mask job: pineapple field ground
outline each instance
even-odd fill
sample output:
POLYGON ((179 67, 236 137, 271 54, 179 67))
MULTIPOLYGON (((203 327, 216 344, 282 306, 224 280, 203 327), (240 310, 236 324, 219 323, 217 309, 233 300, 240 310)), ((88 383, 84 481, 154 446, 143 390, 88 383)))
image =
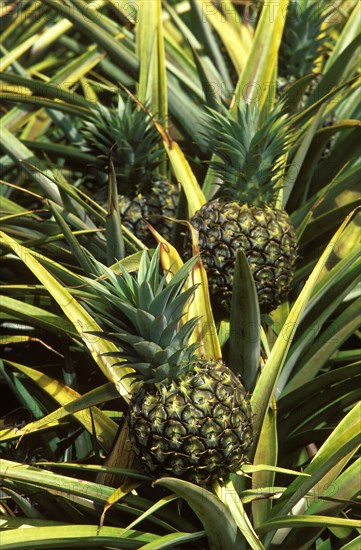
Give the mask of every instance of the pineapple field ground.
POLYGON ((361 546, 361 472, 360 249, 361 115, 360 92, 361 9, 359 0, 10 0, 0 2, 1 296, 0 549, 67 549, 328 550, 359 550, 361 546))

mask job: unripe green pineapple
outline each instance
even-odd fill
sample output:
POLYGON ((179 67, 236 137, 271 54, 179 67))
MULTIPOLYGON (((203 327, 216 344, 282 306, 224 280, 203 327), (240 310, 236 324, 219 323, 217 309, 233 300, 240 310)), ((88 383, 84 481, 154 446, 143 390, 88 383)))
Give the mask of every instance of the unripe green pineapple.
POLYGON ((220 360, 207 360, 197 355, 197 344, 189 342, 198 319, 183 320, 185 309, 194 292, 194 287, 184 289, 190 270, 195 265, 192 258, 170 280, 159 272, 159 247, 151 259, 143 254, 137 278, 133 277, 124 270, 122 276, 116 276, 107 270, 99 270, 99 274, 108 274, 110 279, 92 283, 109 304, 101 319, 107 319, 112 332, 106 337, 118 346, 121 351, 115 355, 134 369, 137 380, 142 383, 131 400, 128 417, 130 435, 136 454, 153 477, 174 476, 205 486, 216 480, 221 480, 239 469, 252 442, 251 410, 249 400, 239 378, 220 360))
POLYGON ((123 224, 139 239, 147 245, 153 245, 154 241, 143 220, 149 221, 167 240, 171 240, 172 223, 161 216, 175 217, 179 198, 179 187, 168 180, 157 176, 156 172, 162 160, 163 151, 162 140, 149 115, 142 110, 134 108, 129 100, 125 102, 119 95, 117 109, 109 109, 99 104, 94 111, 94 122, 86 122, 82 133, 85 140, 83 147, 85 151, 94 155, 94 165, 97 169, 98 179, 98 187, 94 194, 95 200, 101 204, 106 205, 108 195, 107 172, 106 168, 110 151, 112 150, 112 157, 119 195, 119 206, 123 224))
MULTIPOLYGON (((144 220, 147 220, 166 240, 171 241, 172 237, 173 225, 172 221, 166 218, 175 218, 177 210, 179 195, 179 187, 168 180, 157 178, 152 178, 150 192, 144 193, 139 192, 136 196, 132 197, 122 194, 118 196, 120 213, 123 225, 129 229, 138 239, 148 246, 153 246, 155 242, 144 220)), ((106 204, 107 198, 108 186, 105 186, 95 197, 97 201, 106 204)))
MULTIPOLYGON (((200 253, 207 273, 211 296, 224 315, 230 311, 236 253, 240 249, 244 251, 255 281, 261 312, 266 313, 276 308, 288 294, 293 277, 297 255, 297 239, 290 220, 286 212, 275 207, 277 178, 281 159, 288 141, 285 120, 280 108, 275 109, 261 125, 257 109, 252 106, 243 106, 238 108, 236 117, 212 112, 209 124, 209 148, 219 159, 211 164, 221 181, 219 189, 214 199, 202 206, 190 220, 194 228, 198 230, 200 253)), ((189 255, 190 244, 188 239, 187 246, 189 255)))
POLYGON ((130 406, 129 423, 132 439, 139 457, 155 478, 166 475, 178 477, 199 484, 207 483, 227 477, 229 473, 237 471, 244 460, 245 454, 251 443, 252 436, 249 403, 242 384, 233 372, 220 361, 193 360, 187 367, 187 371, 170 382, 151 386, 145 385, 135 396, 130 406))

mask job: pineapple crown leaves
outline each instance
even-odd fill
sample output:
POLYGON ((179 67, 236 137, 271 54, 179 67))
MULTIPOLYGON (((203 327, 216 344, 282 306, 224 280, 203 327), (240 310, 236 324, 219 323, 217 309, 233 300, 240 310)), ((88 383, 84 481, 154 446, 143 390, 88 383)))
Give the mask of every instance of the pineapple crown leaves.
POLYGON ((117 275, 110 269, 98 262, 94 263, 98 276, 108 277, 89 281, 100 300, 96 300, 91 304, 99 311, 99 315, 105 325, 111 329, 107 334, 97 333, 101 337, 114 343, 121 351, 107 355, 120 358, 122 365, 127 364, 137 371, 133 377, 147 383, 159 383, 177 378, 194 365, 197 344, 188 342, 199 320, 195 317, 184 322, 185 309, 195 290, 195 286, 184 289, 191 270, 195 266, 196 259, 192 258, 178 270, 174 276, 169 279, 169 273, 161 274, 159 268, 159 246, 150 259, 146 250, 142 255, 137 276, 133 276, 120 264, 121 274, 117 275))
POLYGON ((257 105, 240 104, 234 117, 228 112, 224 114, 211 110, 205 125, 208 148, 217 156, 217 160, 210 161, 210 167, 221 180, 218 196, 227 200, 235 200, 257 206, 272 205, 275 201, 279 189, 277 184, 282 174, 281 165, 282 159, 291 142, 291 137, 283 105, 281 101, 261 123, 257 105))
POLYGON ((315 70, 317 59, 326 52, 326 41, 327 35, 322 31, 322 27, 333 7, 322 2, 316 2, 313 0, 291 0, 288 8, 284 30, 279 52, 279 76, 295 79, 298 79, 315 70))
POLYGON ((84 140, 82 147, 86 152, 94 154, 95 159, 106 165, 110 150, 113 148, 112 158, 115 168, 119 192, 129 195, 150 190, 153 175, 155 171, 162 161, 163 150, 161 138, 153 123, 152 118, 145 110, 135 107, 129 98, 125 102, 119 94, 117 108, 110 109, 99 103, 93 111, 93 120, 84 122, 82 133, 84 140))

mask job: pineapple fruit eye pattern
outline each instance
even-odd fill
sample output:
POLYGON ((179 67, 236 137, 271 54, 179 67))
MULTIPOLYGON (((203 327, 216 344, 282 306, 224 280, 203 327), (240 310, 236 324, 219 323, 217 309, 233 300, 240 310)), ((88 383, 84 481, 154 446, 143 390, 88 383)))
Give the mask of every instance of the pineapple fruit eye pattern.
MULTIPOLYGON (((169 180, 154 178, 152 182, 151 191, 144 194, 139 192, 135 197, 130 197, 124 194, 118 195, 120 213, 123 225, 129 229, 132 233, 148 247, 153 247, 155 243, 154 239, 144 221, 147 220, 166 240, 171 241, 172 235, 173 223, 167 217, 172 218, 176 217, 177 207, 180 192, 178 187, 169 180)), ((107 205, 107 188, 103 188, 102 199, 103 204, 107 205)))
POLYGON ((254 278, 260 306, 262 313, 269 313, 278 306, 289 292, 297 256, 296 236, 288 216, 285 211, 270 208, 250 207, 244 204, 216 199, 207 203, 192 217, 191 222, 199 234, 199 246, 203 263, 207 272, 210 290, 218 306, 222 311, 230 312, 235 261, 237 250, 243 250, 254 278))
POLYGON ((131 403, 129 415, 130 434, 137 455, 154 477, 173 476, 202 485, 226 478, 230 472, 235 472, 239 469, 252 442, 251 411, 246 393, 240 381, 231 370, 220 361, 196 361, 186 376, 159 387, 142 388, 134 397, 131 403))
POLYGON ((122 267, 122 275, 115 275, 101 265, 98 274, 108 274, 109 280, 92 281, 93 288, 110 304, 103 322, 107 322, 111 331, 106 337, 118 347, 119 352, 111 355, 120 358, 123 365, 128 365, 134 369, 134 378, 142 384, 132 397, 128 413, 129 435, 137 456, 153 477, 174 476, 202 485, 207 485, 216 480, 226 479, 231 472, 236 472, 245 460, 252 441, 252 415, 248 396, 239 378, 220 360, 209 360, 197 354, 198 344, 189 342, 199 319, 193 317, 184 322, 184 314, 189 301, 193 296, 196 287, 185 288, 191 270, 195 264, 195 258, 190 259, 171 279, 160 273, 159 246, 150 260, 147 252, 143 253, 137 277, 133 276, 122 267))

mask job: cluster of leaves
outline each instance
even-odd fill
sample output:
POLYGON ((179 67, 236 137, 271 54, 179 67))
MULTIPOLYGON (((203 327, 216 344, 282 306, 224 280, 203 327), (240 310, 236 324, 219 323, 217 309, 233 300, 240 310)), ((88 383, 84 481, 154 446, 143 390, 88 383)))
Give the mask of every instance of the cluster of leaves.
MULTIPOLYGON (((0 383, 7 391, 0 432, 2 548, 163 548, 262 549, 277 545, 282 548, 355 549, 361 544, 358 506, 360 455, 359 267, 358 242, 360 220, 358 188, 361 164, 356 155, 360 136, 360 106, 358 100, 359 2, 342 0, 322 20, 324 51, 317 47, 316 74, 291 75, 280 99, 277 83, 279 47, 292 32, 284 27, 288 1, 258 3, 140 0, 136 2, 36 0, 5 2, 1 41, 1 239, 2 267, 0 383), (87 280, 94 275, 94 259, 119 272, 119 261, 130 271, 138 269, 143 244, 121 225, 114 174, 109 175, 109 208, 92 199, 98 183, 93 156, 86 152, 83 128, 94 121, 94 105, 99 103, 112 110, 121 94, 150 108, 165 150, 158 171, 181 184, 184 219, 192 215, 216 191, 216 175, 206 167, 213 158, 204 138, 204 117, 209 109, 234 112, 241 101, 257 102, 261 118, 282 98, 297 138, 285 155, 280 196, 298 231, 300 259, 289 301, 267 318, 260 320, 252 278, 242 255, 238 256, 231 318, 215 327, 202 266, 195 268, 194 281, 203 283, 188 314, 204 320, 198 331, 204 354, 215 357, 221 353, 235 372, 240 372, 251 398, 255 421, 255 437, 249 465, 213 493, 181 480, 165 478, 155 482, 138 470, 121 421, 133 389, 129 368, 114 364, 115 345, 101 337, 101 317, 89 305, 97 298, 87 280)), ((163 250, 163 266, 181 266, 176 241, 163 250)))

